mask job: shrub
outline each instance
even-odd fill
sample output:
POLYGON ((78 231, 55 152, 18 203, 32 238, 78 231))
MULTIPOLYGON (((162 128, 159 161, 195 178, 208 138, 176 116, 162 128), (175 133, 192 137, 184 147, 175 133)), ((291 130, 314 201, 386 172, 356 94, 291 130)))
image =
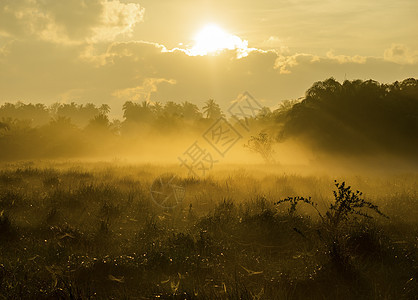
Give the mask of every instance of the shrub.
POLYGON ((331 204, 329 209, 326 214, 327 219, 329 220, 330 224, 336 227, 340 224, 340 222, 347 219, 351 215, 356 214, 364 217, 373 218, 361 209, 367 208, 373 211, 382 216, 387 217, 379 210, 377 205, 371 204, 373 203, 367 201, 362 198, 363 193, 359 191, 354 192, 351 190, 351 186, 346 186, 345 182, 339 183, 335 180, 336 191, 333 191, 335 202, 331 204))
POLYGON ((311 200, 311 196, 307 198, 303 197, 288 197, 278 201, 274 204, 277 205, 287 202, 291 203, 288 212, 292 216, 295 214, 297 205, 300 202, 311 205, 315 209, 322 221, 336 228, 338 227, 341 222, 346 220, 351 216, 356 214, 368 218, 372 218, 370 215, 363 211, 363 209, 368 209, 373 211, 382 216, 387 217, 379 210, 378 206, 362 198, 363 193, 358 190, 354 192, 351 190, 351 186, 346 186, 345 182, 340 183, 335 180, 335 185, 338 189, 333 192, 334 198, 334 202, 330 204, 329 210, 325 213, 325 217, 317 208, 317 203, 311 200))

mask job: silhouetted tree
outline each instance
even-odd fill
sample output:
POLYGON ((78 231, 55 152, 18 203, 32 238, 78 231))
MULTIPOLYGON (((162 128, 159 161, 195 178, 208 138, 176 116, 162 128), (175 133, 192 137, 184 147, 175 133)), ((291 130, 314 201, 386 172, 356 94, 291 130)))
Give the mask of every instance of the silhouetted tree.
POLYGON ((203 108, 203 112, 206 116, 207 119, 217 119, 223 116, 223 114, 220 107, 214 100, 215 99, 210 99, 205 102, 205 106, 203 108))
POLYGON ((146 101, 141 102, 143 103, 137 104, 139 103, 134 103, 131 101, 127 101, 123 106, 123 116, 126 122, 134 122, 139 123, 137 122, 146 123, 152 121, 153 117, 153 111, 150 103, 146 101))
POLYGON ((202 114, 200 112, 198 107, 194 104, 186 101, 182 103, 182 115, 184 119, 189 120, 198 120, 202 118, 202 114))
POLYGON ((87 127, 87 129, 96 130, 106 130, 109 128, 110 124, 109 120, 107 116, 103 114, 100 114, 96 116, 91 120, 90 121, 87 127))
POLYGON ((178 118, 182 117, 182 106, 172 101, 168 101, 164 106, 164 113, 165 117, 170 118, 174 117, 178 118))
POLYGON ((16 104, 6 103, 0 106, 0 118, 9 118, 13 119, 26 120, 35 126, 42 125, 47 123, 50 117, 50 113, 45 105, 40 103, 34 104, 29 103, 29 105, 19 101, 16 104))
POLYGON ((418 129, 418 81, 414 79, 407 79, 400 83, 396 82, 390 85, 382 84, 372 80, 363 81, 359 80, 350 81, 346 80, 342 85, 331 78, 321 82, 317 82, 307 91, 304 100, 292 106, 281 120, 283 124, 283 129, 280 134, 285 137, 299 137, 312 146, 326 151, 356 154, 375 153, 379 151, 383 153, 412 154, 418 152, 418 139, 416 133, 418 129))
POLYGON ((158 102, 154 102, 152 106, 152 110, 155 117, 157 118, 161 117, 161 116, 163 113, 163 108, 164 108, 162 104, 163 103, 156 101, 158 102))
POLYGON ((260 154, 266 163, 270 163, 269 164, 274 162, 274 158, 273 156, 274 152, 273 148, 274 140, 270 135, 265 132, 261 132, 256 136, 251 136, 251 137, 248 142, 243 146, 254 152, 260 154))
POLYGON ((100 114, 105 115, 109 114, 111 109, 110 110, 110 106, 106 104, 102 104, 99 108, 99 110, 100 114))
MULTIPOLYGON (((77 104, 73 102, 69 104, 61 104, 50 106, 55 112, 55 117, 61 117, 70 118, 72 122, 78 126, 83 127, 87 125, 92 118, 101 113, 100 109, 91 103, 83 104, 77 104)), ((102 108, 106 110, 106 105, 102 108)))

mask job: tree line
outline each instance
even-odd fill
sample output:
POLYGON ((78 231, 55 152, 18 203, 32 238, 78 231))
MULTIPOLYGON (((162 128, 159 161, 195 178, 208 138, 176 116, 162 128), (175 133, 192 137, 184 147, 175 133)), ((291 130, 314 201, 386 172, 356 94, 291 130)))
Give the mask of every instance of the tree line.
MULTIPOLYGON (((85 127, 96 118, 100 116, 107 116, 110 112, 110 106, 106 104, 98 106, 92 103, 82 104, 78 104, 74 102, 67 104, 59 103, 55 103, 49 106, 41 103, 33 104, 32 103, 26 104, 20 101, 16 103, 11 103, 7 102, 0 106, 0 119, 4 125, 17 120, 29 122, 31 126, 37 126, 44 125, 54 119, 64 118, 69 119, 75 125, 79 127, 85 127)), ((123 118, 126 123, 146 123, 152 121, 169 121, 175 119, 182 119, 188 121, 198 121, 202 119, 209 119, 214 120, 224 115, 220 107, 213 99, 209 99, 201 109, 196 105, 190 102, 186 101, 180 104, 170 101, 164 104, 157 102, 152 103, 145 101, 138 103, 128 101, 123 104, 123 118)))
MULTIPOLYGON (((341 83, 332 78, 316 82, 309 88, 301 99, 280 101, 277 109, 262 108, 257 115, 249 117, 247 121, 251 124, 252 134, 256 135, 262 133, 268 140, 279 144, 289 139, 296 139, 311 149, 333 154, 352 155, 369 155, 375 153, 398 155, 414 158, 418 150, 418 80, 412 78, 389 84, 384 84, 371 80, 346 80, 341 83)), ((88 155, 98 148, 104 149, 103 143, 110 145, 120 145, 120 139, 159 134, 180 134, 192 131, 201 132, 216 120, 223 116, 232 121, 221 109, 214 99, 208 99, 201 108, 190 102, 136 102, 128 101, 123 104, 123 120, 109 120, 110 106, 103 104, 98 106, 92 103, 78 104, 73 102, 68 104, 58 103, 48 106, 44 104, 6 103, 0 106, 0 160, 21 158, 88 155)))

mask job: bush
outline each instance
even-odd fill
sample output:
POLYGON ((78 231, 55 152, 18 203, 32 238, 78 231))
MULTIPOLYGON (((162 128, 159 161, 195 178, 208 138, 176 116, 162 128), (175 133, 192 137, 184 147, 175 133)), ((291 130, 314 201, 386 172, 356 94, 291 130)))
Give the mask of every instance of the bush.
POLYGON ((325 213, 325 217, 317 208, 317 203, 311 200, 311 196, 307 198, 298 196, 296 197, 288 197, 275 203, 277 205, 288 202, 290 206, 288 213, 293 216, 295 214, 297 205, 300 202, 311 205, 316 211, 323 222, 335 228, 338 228, 342 221, 348 220, 351 215, 359 215, 368 218, 372 218, 370 215, 363 211, 363 209, 368 209, 373 211, 381 216, 388 217, 379 210, 378 206, 360 197, 364 194, 359 191, 354 192, 351 190, 351 186, 346 186, 345 182, 340 183, 335 180, 336 191, 333 191, 334 198, 334 202, 330 204, 329 210, 325 213))

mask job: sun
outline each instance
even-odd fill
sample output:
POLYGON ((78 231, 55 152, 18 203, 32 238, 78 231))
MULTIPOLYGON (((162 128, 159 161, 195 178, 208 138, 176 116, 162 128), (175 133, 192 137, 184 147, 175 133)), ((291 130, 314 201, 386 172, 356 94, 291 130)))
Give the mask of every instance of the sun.
POLYGON ((208 24, 197 33, 194 39, 195 43, 193 47, 190 50, 191 55, 202 55, 215 54, 220 52, 220 51, 228 49, 228 50, 239 49, 243 50, 247 49, 248 42, 243 40, 237 36, 230 34, 226 32, 216 24, 208 24))

